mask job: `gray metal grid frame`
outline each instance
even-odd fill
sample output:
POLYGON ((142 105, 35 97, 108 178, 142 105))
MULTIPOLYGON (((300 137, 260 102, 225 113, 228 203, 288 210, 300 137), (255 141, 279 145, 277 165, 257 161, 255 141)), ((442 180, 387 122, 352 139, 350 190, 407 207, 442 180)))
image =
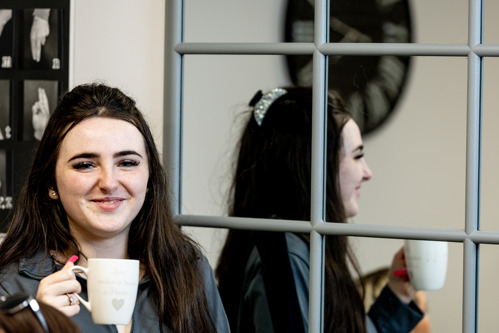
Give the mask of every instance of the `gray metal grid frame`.
POLYGON ((164 141, 164 162, 169 174, 174 199, 172 206, 176 222, 182 225, 223 228, 283 231, 310 233, 311 247, 309 333, 322 332, 322 313, 323 235, 331 234, 380 238, 437 240, 463 243, 463 292, 462 325, 463 332, 477 332, 478 305, 478 261, 480 244, 499 244, 499 232, 479 231, 482 94, 482 65, 484 57, 499 57, 499 45, 487 45, 482 43, 483 0, 469 0, 469 18, 468 44, 343 43, 339 44, 327 43, 329 4, 327 0, 315 2, 315 43, 183 43, 184 5, 183 0, 166 0, 165 48, 164 141), (466 57, 468 61, 466 167, 466 183, 465 222, 464 229, 449 229, 330 223, 324 222, 324 181, 325 135, 324 120, 326 88, 327 57, 332 55, 389 55, 466 57), (313 130, 311 219, 308 223, 301 221, 186 215, 181 213, 182 114, 183 76, 184 54, 219 55, 235 54, 240 55, 279 55, 302 54, 313 55, 313 82, 314 86, 313 105, 313 130))

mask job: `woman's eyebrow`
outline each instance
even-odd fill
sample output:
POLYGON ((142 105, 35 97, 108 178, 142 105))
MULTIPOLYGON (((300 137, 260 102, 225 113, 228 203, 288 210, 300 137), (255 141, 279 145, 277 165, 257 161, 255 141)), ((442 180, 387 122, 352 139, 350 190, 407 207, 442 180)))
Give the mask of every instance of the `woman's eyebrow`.
MULTIPOLYGON (((98 158, 100 154, 94 153, 82 153, 75 155, 68 160, 68 162, 70 162, 74 160, 82 158, 83 159, 87 159, 98 158)), ((114 158, 126 156, 131 155, 135 155, 141 157, 139 158, 143 158, 143 156, 137 152, 132 150, 124 150, 126 151, 121 151, 114 154, 113 156, 114 158)))
POLYGON ((82 158, 85 159, 89 159, 98 157, 99 155, 95 153, 82 153, 75 155, 68 160, 68 162, 70 162, 74 160, 82 158))
POLYGON ((358 146, 353 150, 353 152, 358 151, 362 152, 364 148, 364 147, 362 144, 358 146))
POLYGON ((121 157, 131 155, 135 155, 141 157, 139 158, 143 158, 143 156, 137 152, 133 150, 124 150, 126 151, 121 151, 114 154, 114 157, 121 157))

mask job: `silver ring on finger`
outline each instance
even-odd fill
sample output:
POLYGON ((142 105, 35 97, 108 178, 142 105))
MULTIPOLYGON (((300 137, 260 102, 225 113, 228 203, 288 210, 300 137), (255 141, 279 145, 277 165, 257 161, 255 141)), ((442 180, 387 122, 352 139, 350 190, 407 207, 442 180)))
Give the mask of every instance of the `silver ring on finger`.
POLYGON ((71 306, 75 304, 76 302, 75 297, 73 295, 67 294, 66 295, 68 298, 69 306, 71 306))

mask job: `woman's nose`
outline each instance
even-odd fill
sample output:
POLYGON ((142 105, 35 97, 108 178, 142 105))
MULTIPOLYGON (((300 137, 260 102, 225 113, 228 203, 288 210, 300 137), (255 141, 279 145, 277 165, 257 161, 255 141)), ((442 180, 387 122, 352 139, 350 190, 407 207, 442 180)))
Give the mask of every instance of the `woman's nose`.
POLYGON ((99 188, 107 192, 109 192, 117 188, 118 184, 118 181, 115 173, 113 169, 114 168, 102 168, 102 169, 99 176, 99 188))
POLYGON ((372 172, 369 167, 366 161, 364 161, 364 169, 363 167, 364 172, 363 176, 363 180, 366 181, 370 180, 372 177, 372 172))

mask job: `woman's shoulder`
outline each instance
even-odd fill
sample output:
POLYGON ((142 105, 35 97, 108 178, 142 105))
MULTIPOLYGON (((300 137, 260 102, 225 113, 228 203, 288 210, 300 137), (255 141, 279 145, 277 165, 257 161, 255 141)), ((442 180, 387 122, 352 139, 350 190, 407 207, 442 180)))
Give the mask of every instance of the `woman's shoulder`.
MULTIPOLYGON (((286 232, 285 235, 287 250, 289 258, 291 262, 296 261, 307 263, 309 262, 310 254, 309 246, 307 241, 301 237, 293 233, 286 232)), ((248 259, 245 269, 246 276, 252 276, 256 275, 260 272, 261 268, 261 259, 260 255, 256 246, 252 250, 248 259)))
POLYGON ((209 274, 207 275, 213 274, 213 270, 211 265, 209 261, 205 255, 199 250, 198 249, 197 257, 198 265, 203 274, 209 274))
POLYGON ((290 260, 293 260, 293 258, 301 260, 308 263, 310 259, 310 251, 308 242, 302 237, 296 234, 287 232, 286 235, 286 241, 288 253, 289 257, 290 255, 290 260))
POLYGON ((40 280, 44 277, 39 266, 37 265, 33 265, 33 262, 26 259, 21 261, 8 264, 0 268, 0 295, 12 294, 21 292, 31 294, 36 294, 40 280))
POLYGON ((40 280, 50 274, 54 272, 56 269, 53 259, 49 256, 42 253, 38 253, 32 256, 24 258, 18 261, 6 264, 0 268, 0 279, 3 280, 10 279, 14 278, 18 276, 36 280, 40 280))
POLYGON ((10 278, 19 274, 19 262, 15 262, 17 263, 10 263, 5 265, 0 268, 0 280, 4 281, 2 280, 10 279, 10 278))

